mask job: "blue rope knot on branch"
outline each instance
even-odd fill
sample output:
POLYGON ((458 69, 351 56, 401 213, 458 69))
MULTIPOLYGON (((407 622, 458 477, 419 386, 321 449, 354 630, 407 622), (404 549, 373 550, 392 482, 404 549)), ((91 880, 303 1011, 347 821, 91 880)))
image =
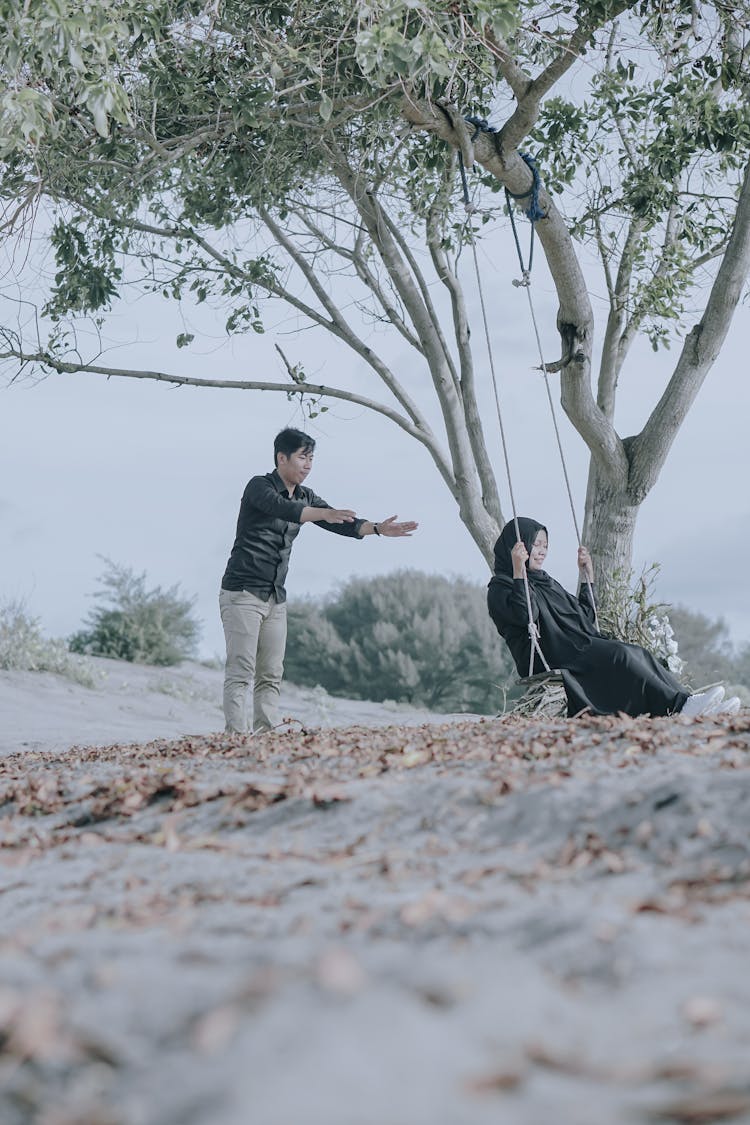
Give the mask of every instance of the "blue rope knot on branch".
MULTIPOLYGON (((525 211, 526 216, 532 223, 546 217, 546 213, 541 208, 539 204, 539 194, 541 186, 541 181, 535 159, 528 154, 518 153, 532 172, 533 179, 531 188, 527 192, 519 193, 512 193, 506 188, 507 195, 515 199, 531 199, 525 211)), ((477 116, 467 115, 464 119, 467 123, 474 126, 473 143, 481 132, 489 134, 496 139, 498 135, 498 130, 489 124, 486 119, 477 116)))
POLYGON ((532 223, 547 216, 539 204, 539 194, 541 183, 537 165, 533 157, 525 153, 518 153, 531 170, 533 178, 532 186, 529 191, 522 193, 513 193, 506 188, 507 194, 514 199, 522 199, 530 197, 530 202, 525 211, 526 216, 532 223))

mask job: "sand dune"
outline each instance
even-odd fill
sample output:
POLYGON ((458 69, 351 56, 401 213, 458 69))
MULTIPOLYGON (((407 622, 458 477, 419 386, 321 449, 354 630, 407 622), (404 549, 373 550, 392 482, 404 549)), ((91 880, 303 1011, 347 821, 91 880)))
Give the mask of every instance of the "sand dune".
MULTIPOLYGON (((169 669, 98 658, 87 658, 96 686, 87 688, 65 677, 50 673, 0 672, 0 754, 22 749, 62 749, 66 746, 147 740, 159 737, 176 737, 188 733, 209 733, 224 729, 221 709, 222 671, 190 661, 169 669)), ((445 721, 445 716, 397 704, 388 705, 334 698, 321 689, 306 689, 284 684, 282 688, 281 715, 320 728, 362 722, 375 726, 398 722, 445 721)))
POLYGON ((747 952, 750 921, 750 714, 724 724, 714 720, 469 721, 388 725, 383 707, 319 700, 324 720, 360 718, 359 726, 309 728, 312 701, 290 691, 287 708, 302 707, 308 724, 254 739, 209 733, 218 722, 215 671, 189 666, 169 674, 117 666, 101 690, 74 689, 52 677, 0 675, 4 754, 0 761, 0 1120, 3 1125, 624 1125, 659 1122, 750 1122, 750 989, 747 952))

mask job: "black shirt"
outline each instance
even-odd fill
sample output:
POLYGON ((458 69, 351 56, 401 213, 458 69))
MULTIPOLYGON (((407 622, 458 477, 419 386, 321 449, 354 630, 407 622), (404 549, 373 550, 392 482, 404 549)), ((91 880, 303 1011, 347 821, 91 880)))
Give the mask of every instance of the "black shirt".
MULTIPOLYGON (((233 591, 246 590, 265 600, 273 596, 278 603, 286 600, 285 583, 292 545, 301 528, 300 520, 304 507, 331 508, 330 504, 305 486, 297 485, 291 498, 278 470, 253 477, 246 486, 241 502, 234 545, 221 584, 223 589, 233 591)), ((340 535, 358 539, 363 520, 356 519, 350 523, 334 524, 324 521, 317 522, 317 526, 340 535)))

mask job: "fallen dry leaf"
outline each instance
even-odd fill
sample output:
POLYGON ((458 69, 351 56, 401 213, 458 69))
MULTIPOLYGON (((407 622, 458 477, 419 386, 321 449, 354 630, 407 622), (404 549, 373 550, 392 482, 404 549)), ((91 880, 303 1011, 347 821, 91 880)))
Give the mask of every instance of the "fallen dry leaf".
POLYGON ((526 1077, 524 1068, 520 1065, 509 1067, 499 1067, 467 1079, 464 1084, 464 1088, 469 1095, 484 1096, 516 1089, 522 1084, 526 1077))
POLYGON ((466 899, 455 896, 450 896, 441 891, 431 890, 419 899, 409 903, 402 907, 399 913, 402 922, 411 927, 417 927, 434 918, 438 918, 448 922, 458 922, 462 921, 474 913, 475 907, 466 899))
POLYGON ((350 951, 342 947, 335 947, 325 951, 318 960, 316 967, 316 978, 320 986, 328 991, 344 995, 352 995, 361 990, 366 982, 366 974, 358 961, 350 951))
POLYGON ((194 1025, 191 1040, 193 1048, 201 1054, 212 1055, 217 1054, 227 1046, 233 1037, 240 1022, 241 1014, 237 1006, 231 1003, 220 1005, 201 1016, 194 1025))
POLYGON ((678 1125, 708 1125, 715 1122, 730 1121, 750 1111, 750 1094, 746 1091, 721 1090, 710 1092, 701 1092, 668 1102, 652 1110, 649 1115, 651 1120, 669 1122, 678 1125))
POLYGON ((721 1004, 715 997, 695 995, 686 1000, 681 1007, 681 1013, 684 1019, 696 1029, 701 1029, 719 1023, 723 1017, 723 1009, 721 1004))

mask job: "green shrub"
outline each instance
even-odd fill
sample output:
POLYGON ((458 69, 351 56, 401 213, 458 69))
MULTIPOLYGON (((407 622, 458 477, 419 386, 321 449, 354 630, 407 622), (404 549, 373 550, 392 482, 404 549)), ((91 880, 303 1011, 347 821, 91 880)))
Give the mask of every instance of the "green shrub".
POLYGON ((670 616, 679 644, 681 654, 685 661, 688 681, 694 686, 701 686, 723 680, 727 688, 727 694, 738 694, 746 705, 750 700, 750 644, 735 648, 732 643, 727 623, 723 618, 711 619, 703 614, 678 605, 670 608, 670 616))
POLYGON ((509 653, 491 622, 486 607, 486 588, 477 584, 413 571, 401 571, 372 580, 354 579, 345 584, 334 597, 320 604, 313 601, 289 603, 289 635, 285 665, 288 679, 303 686, 322 685, 330 694, 378 701, 396 700, 444 711, 495 713, 503 704, 503 685, 516 675, 509 653))
POLYGON ((178 584, 165 590, 159 587, 147 590, 145 573, 138 575, 128 568, 104 558, 105 570, 99 581, 101 589, 93 595, 98 604, 85 621, 85 628, 72 636, 69 641, 70 650, 76 652, 156 665, 173 665, 194 655, 200 633, 200 625, 192 614, 195 599, 181 595, 178 584))
POLYGON ((97 677, 89 662, 71 655, 63 640, 46 638, 42 633, 38 619, 32 617, 21 600, 7 600, 0 604, 0 670, 35 671, 56 673, 90 688, 97 684, 97 677))
POLYGON ((684 670, 684 662, 680 656, 678 642, 670 621, 668 605, 653 601, 653 587, 660 569, 658 564, 650 564, 635 580, 632 571, 625 572, 619 571, 605 584, 600 587, 597 593, 597 607, 600 631, 604 636, 639 645, 647 650, 677 677, 681 676, 684 670))

